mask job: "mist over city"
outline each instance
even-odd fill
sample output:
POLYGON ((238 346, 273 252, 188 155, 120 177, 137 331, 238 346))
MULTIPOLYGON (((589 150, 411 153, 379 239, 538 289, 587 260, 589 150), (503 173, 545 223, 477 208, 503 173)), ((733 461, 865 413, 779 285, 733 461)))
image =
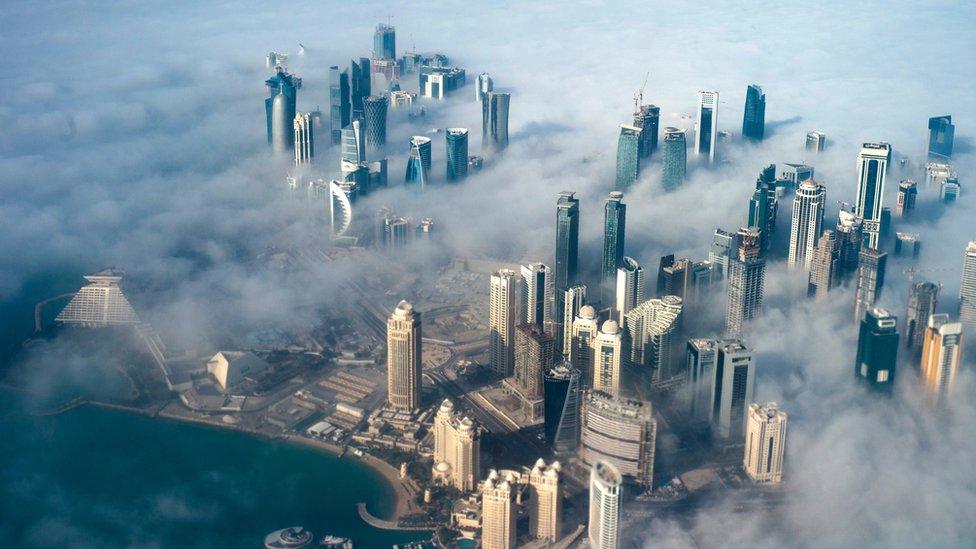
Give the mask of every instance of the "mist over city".
POLYGON ((976 168, 973 100, 976 7, 960 2, 870 2, 766 5, 573 2, 563 3, 339 2, 80 5, 56 2, 12 2, 0 7, 2 49, 13 63, 0 98, 0 302, 5 310, 0 373, 0 435, 13 442, 0 463, 0 541, 26 547, 298 547, 971 547, 976 541, 976 375, 976 207, 967 186, 976 168))

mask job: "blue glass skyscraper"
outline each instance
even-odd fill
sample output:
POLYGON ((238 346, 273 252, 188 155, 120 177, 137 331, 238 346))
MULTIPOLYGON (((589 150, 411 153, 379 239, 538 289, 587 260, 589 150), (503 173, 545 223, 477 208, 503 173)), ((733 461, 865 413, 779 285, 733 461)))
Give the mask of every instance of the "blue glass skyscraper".
POLYGON ((756 188, 749 203, 748 220, 748 226, 758 228, 760 232, 760 251, 764 255, 771 243, 771 234, 775 227, 778 205, 775 192, 775 174, 776 164, 771 164, 762 170, 756 182, 756 188))
POLYGON ((950 158, 952 154, 954 137, 954 126, 950 115, 941 116, 930 118, 928 122, 929 133, 928 152, 930 159, 944 161, 950 158))
POLYGON ((370 60, 366 58, 360 58, 359 62, 352 60, 350 64, 349 90, 350 96, 350 103, 353 117, 363 119, 365 115, 364 101, 366 97, 370 96, 371 92, 370 60))
POLYGON ((622 265, 624 254, 626 219, 626 205, 622 203, 623 192, 611 192, 605 205, 604 240, 601 289, 603 303, 608 304, 613 302, 617 275, 617 269, 622 265))
POLYGON ((413 136, 410 141, 410 152, 406 168, 405 181, 406 186, 416 185, 422 190, 426 187, 428 183, 431 164, 431 142, 430 138, 423 136, 413 136))
POLYGON ((388 98, 385 94, 380 96, 371 96, 364 99, 365 120, 366 134, 366 143, 372 147, 381 147, 386 144, 386 135, 388 104, 388 98))
POLYGON ((860 323, 855 365, 855 376, 873 389, 890 392, 894 384, 899 336, 897 329, 897 318, 886 310, 873 308, 866 312, 860 323))
POLYGON ((349 76, 347 71, 340 71, 338 66, 332 66, 330 69, 330 117, 332 142, 336 144, 341 143, 341 130, 348 125, 351 119, 351 106, 349 102, 349 76))
POLYGON ((687 152, 685 136, 685 130, 672 127, 664 129, 664 136, 662 150, 662 166, 663 170, 662 179, 662 184, 665 190, 672 190, 678 187, 683 183, 686 173, 687 152))
POLYGON ((446 176, 448 181, 457 181, 463 179, 467 176, 468 160, 468 137, 469 131, 465 128, 448 128, 445 135, 446 139, 446 155, 447 159, 446 176))
POLYGON ((639 173, 639 152, 641 136, 641 129, 635 126, 621 125, 618 141, 616 163, 616 189, 625 189, 637 180, 639 173))
POLYGON ((297 96, 297 91, 302 85, 302 79, 286 72, 283 67, 277 65, 275 75, 267 79, 265 83, 269 90, 269 96, 265 101, 267 124, 267 139, 269 144, 273 144, 274 135, 277 130, 281 137, 283 143, 292 143, 293 122, 296 114, 297 96), (279 108, 279 123, 277 128, 274 123, 274 103, 277 95, 285 96, 278 102, 283 105, 279 108))
POLYGON ((580 222, 579 215, 579 200, 572 191, 564 191, 559 194, 557 204, 555 265, 554 274, 554 282, 556 290, 564 290, 577 281, 578 274, 577 270, 579 231, 580 222))
POLYGON ((483 114, 483 146, 499 151, 508 146, 508 128, 509 116, 510 94, 491 91, 487 93, 482 104, 483 114))
POLYGON ((750 84, 747 89, 744 111, 742 134, 746 138, 759 141, 763 140, 764 136, 765 107, 766 101, 762 88, 754 84, 750 84))
POLYGON ((634 126, 641 128, 641 134, 639 150, 639 156, 642 158, 650 157, 653 152, 658 149, 658 138, 660 114, 660 107, 653 105, 640 105, 634 116, 634 126))
POLYGON ((396 50, 395 27, 384 24, 379 24, 376 28, 374 35, 373 55, 378 59, 396 59, 396 50))

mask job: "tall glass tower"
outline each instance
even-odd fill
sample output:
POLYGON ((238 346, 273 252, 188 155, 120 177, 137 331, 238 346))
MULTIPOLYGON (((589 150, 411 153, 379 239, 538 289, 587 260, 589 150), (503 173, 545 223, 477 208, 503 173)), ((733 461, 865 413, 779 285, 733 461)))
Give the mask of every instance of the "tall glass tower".
POLYGON ((696 136, 694 150, 696 156, 704 157, 708 163, 714 163, 717 138, 718 112, 718 104, 719 96, 717 91, 699 91, 698 96, 698 108, 696 120, 696 136))
POLYGON ((960 301, 959 308, 959 317, 960 321, 963 325, 967 337, 976 337, 976 301, 976 239, 968 243, 965 251, 963 269, 959 294, 960 301))
POLYGON ((854 213, 863 220, 864 243, 868 248, 878 248, 880 238, 883 202, 887 168, 891 153, 891 147, 886 143, 864 143, 858 157, 858 178, 857 197, 854 213))
POLYGON ((742 134, 746 138, 758 141, 764 140, 765 106, 766 104, 765 95, 761 87, 755 84, 750 84, 747 89, 744 111, 742 134))
POLYGON ((929 133, 928 150, 928 155, 930 160, 944 162, 948 160, 952 155, 954 136, 954 126, 950 115, 941 116, 930 118, 928 122, 929 133))
POLYGON ((547 445, 556 453, 565 453, 574 452, 579 445, 580 409, 580 370, 560 364, 555 367, 546 374, 544 382, 544 430, 547 445))
POLYGON ((637 180, 640 166, 639 161, 639 152, 641 137, 641 129, 635 126, 621 125, 618 141, 616 161, 616 189, 625 189, 637 180))
POLYGON ((929 317, 936 312, 940 286, 931 282, 920 282, 912 284, 910 291, 904 329, 905 347, 921 349, 925 329, 929 317))
POLYGON ((302 86, 302 79, 286 72, 283 67, 277 65, 275 75, 267 79, 265 83, 269 90, 269 96, 265 101, 267 124, 267 137, 268 143, 274 145, 274 138, 278 137, 281 144, 286 148, 290 148, 293 121, 296 115, 297 92, 302 86), (277 117, 275 115, 275 101, 278 95, 284 96, 279 102, 277 117))
POLYGON ((405 185, 417 185, 421 191, 426 187, 429 182, 429 176, 431 165, 431 139, 424 136, 413 136, 410 140, 410 151, 406 169, 405 180, 405 185))
POLYGON ((640 105, 634 116, 634 126, 641 128, 641 134, 639 150, 639 156, 642 158, 649 158, 658 147, 658 137, 660 117, 660 107, 653 105, 640 105))
POLYGON ((887 253, 879 251, 875 248, 862 248, 859 254, 858 270, 857 275, 855 300, 855 322, 860 322, 868 310, 873 308, 875 303, 880 296, 884 282, 887 258, 887 253))
POLYGON ((686 175, 687 150, 685 135, 685 130, 667 126, 664 131, 663 146, 663 168, 662 183, 665 190, 672 190, 680 186, 684 180, 686 175))
POLYGON ((508 133, 510 94, 491 91, 485 95, 485 99, 482 103, 483 117, 483 146, 499 151, 507 147, 509 138, 508 133))
POLYGON ((468 140, 469 130, 465 128, 448 128, 445 135, 446 139, 446 154, 447 158, 446 177, 448 181, 458 181, 463 179, 467 176, 468 162, 468 140))
POLYGON ((554 280, 556 291, 564 290, 576 282, 578 277, 577 268, 580 219, 579 214, 579 200, 573 191, 562 191, 557 201, 556 224, 556 238, 554 280))
POLYGON ((360 58, 359 62, 352 60, 350 64, 350 76, 349 85, 350 103, 352 111, 353 118, 364 118, 365 114, 364 101, 371 93, 371 83, 370 60, 366 58, 360 58))
POLYGON ((622 203, 623 193, 615 191, 610 193, 605 205, 604 240, 602 271, 601 297, 604 304, 610 303, 614 297, 617 268, 621 266, 624 254, 626 219, 626 205, 622 203))
POLYGON ((373 55, 378 59, 396 59, 396 50, 395 27, 384 24, 379 24, 376 28, 374 35, 373 55))
POLYGON ((789 249, 788 262, 789 266, 794 268, 803 267, 809 270, 814 251, 823 229, 823 217, 826 204, 826 188, 812 180, 808 180, 801 183, 796 192, 793 203, 792 220, 789 249))
POLYGON ((364 99, 366 135, 366 143, 370 146, 375 148, 384 146, 386 142, 387 114, 388 110, 388 98, 385 94, 380 96, 370 96, 364 99))
POLYGON ((730 260, 726 325, 726 332, 732 336, 739 336, 745 323, 759 315, 762 306, 764 290, 765 262, 761 255, 760 240, 760 231, 757 227, 741 228, 738 234, 738 248, 736 256, 730 260))
POLYGON ((347 71, 340 71, 338 66, 332 66, 330 69, 330 116, 332 141, 335 145, 341 142, 341 130, 350 123, 351 116, 351 109, 349 101, 349 76, 347 71))
POLYGON ((870 308, 860 322, 855 364, 855 373, 856 377, 875 389, 890 392, 894 384, 895 372, 899 337, 897 329, 897 318, 884 309, 870 308))

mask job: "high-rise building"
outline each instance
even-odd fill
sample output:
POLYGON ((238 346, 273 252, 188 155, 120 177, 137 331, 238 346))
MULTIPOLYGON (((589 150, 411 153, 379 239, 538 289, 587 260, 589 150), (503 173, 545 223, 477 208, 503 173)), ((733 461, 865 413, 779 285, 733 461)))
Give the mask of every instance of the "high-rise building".
POLYGON ((416 94, 411 92, 399 90, 394 90, 389 92, 390 104, 390 109, 399 109, 408 108, 412 106, 414 99, 416 99, 416 94))
POLYGON ((872 308, 880 296, 884 282, 887 259, 887 253, 873 248, 863 248, 859 255, 855 300, 855 322, 860 322, 863 318, 866 311, 872 308))
POLYGON ((712 289, 720 284, 723 279, 723 274, 720 265, 707 261, 695 261, 690 265, 688 280, 684 295, 680 296, 685 302, 686 306, 693 306, 699 309, 704 306, 708 306, 707 298, 711 298, 710 293, 712 289))
POLYGON ((71 325, 92 328, 99 328, 113 326, 130 326, 141 324, 138 316, 122 290, 124 272, 113 267, 83 276, 88 283, 78 290, 55 320, 60 324, 71 325))
MULTIPOLYGON (((553 326, 552 332, 556 338, 556 344, 557 352, 561 352, 564 358, 568 359, 573 338, 574 322, 586 302, 586 286, 582 284, 576 284, 561 292, 555 291, 558 305, 561 299, 560 309, 561 315, 557 314, 555 320, 562 323, 553 326)), ((586 382, 589 383, 589 377, 586 382)))
POLYGON ((838 266, 837 273, 840 278, 846 278, 857 270, 859 262, 859 256, 863 239, 862 220, 850 212, 840 209, 836 230, 838 245, 838 266))
POLYGON ((446 142, 446 177, 448 181, 458 181, 466 178, 468 170, 468 139, 469 131, 465 128, 448 128, 445 134, 446 142))
POLYGON ((929 317, 923 340, 922 355, 920 367, 920 377, 931 402, 938 406, 944 406, 959 368, 961 359, 963 338, 962 333, 963 327, 960 322, 950 322, 948 314, 934 314, 929 317))
POLYGON ((534 539, 554 543, 560 535, 562 508, 562 497, 560 490, 559 473, 561 469, 559 462, 553 462, 547 467, 544 461, 540 458, 535 464, 528 475, 529 498, 528 510, 529 518, 529 535, 534 539))
POLYGON ((401 301, 387 321, 387 359, 388 381, 388 401, 391 406, 408 410, 416 410, 420 407, 422 379, 421 374, 422 354, 421 316, 407 301, 401 301))
POLYGON ((761 171, 756 183, 756 188, 749 203, 748 218, 748 226, 759 228, 760 249, 762 256, 769 250, 772 240, 772 235, 775 229, 778 211, 775 172, 776 168, 775 163, 767 166, 761 171))
POLYGON ((910 349, 915 348, 920 349, 923 342, 924 331, 930 316, 936 312, 938 301, 938 296, 941 286, 931 282, 918 282, 911 285, 908 301, 904 332, 905 346, 910 349))
POLYGON ((434 470, 445 470, 455 488, 461 491, 469 491, 474 489, 480 473, 480 430, 473 420, 458 413, 449 399, 445 399, 435 415, 433 424, 434 440, 434 470))
POLYGON ((618 322, 613 320, 606 320, 602 325, 595 338, 591 340, 591 352, 593 359, 593 374, 592 387, 596 390, 607 392, 614 395, 619 395, 622 371, 622 334, 618 322))
POLYGON ((489 361, 490 369, 497 374, 506 377, 511 376, 514 369, 515 328, 518 324, 519 312, 519 302, 521 298, 521 279, 515 271, 508 269, 502 269, 491 275, 490 286, 489 339, 489 361))
POLYGON ((963 324, 966 335, 976 337, 976 301, 976 239, 969 242, 965 250, 960 289, 959 294, 960 301, 959 308, 959 320, 963 324))
POLYGON ((718 356, 718 341, 709 339, 691 339, 687 341, 686 370, 686 382, 689 387, 689 411, 694 420, 710 420, 712 409, 712 384, 718 356))
POLYGON ((621 474, 648 488, 652 487, 657 425, 653 416, 651 402, 627 399, 594 389, 583 393, 582 410, 581 443, 579 457, 588 467, 600 460, 614 464, 621 474))
POLYGON ((745 414, 748 403, 753 402, 753 394, 755 371, 752 352, 738 339, 722 340, 718 346, 718 353, 712 378, 711 405, 711 424, 714 435, 722 439, 740 439, 744 433, 745 414))
POLYGON ((592 549, 619 549, 620 545, 619 526, 621 512, 623 481, 621 474, 613 464, 602 460, 592 463, 589 486, 588 546, 592 549))
POLYGON ((615 300, 615 310, 618 315, 618 320, 622 325, 624 315, 644 300, 644 271, 637 261, 629 257, 624 257, 621 265, 617 271, 617 278, 615 300))
POLYGON ((761 311, 764 291, 765 261, 761 256, 760 243, 760 231, 755 227, 741 228, 738 233, 738 247, 736 256, 730 262, 726 324, 726 333, 735 336, 740 334, 746 322, 758 316, 761 311))
POLYGON ((364 98, 365 122, 366 131, 365 136, 367 145, 376 148, 386 145, 386 137, 387 117, 389 98, 385 95, 374 95, 364 98))
POLYGON ((490 73, 481 73, 476 80, 476 99, 479 103, 483 103, 488 93, 493 91, 493 81, 489 74, 490 73))
POLYGON ((646 387, 657 380, 669 380, 680 373, 676 365, 678 336, 681 326, 683 302, 679 296, 666 295, 660 298, 656 298, 645 301, 627 313, 624 320, 625 328, 625 355, 629 363, 635 366, 640 374, 640 382, 646 387))
POLYGON ((696 134, 694 152, 696 156, 705 158, 708 163, 713 163, 715 159, 717 136, 719 94, 715 91, 699 91, 698 96, 698 108, 696 120, 696 134))
POLYGON ((814 176, 814 167, 802 164, 786 163, 784 168, 780 173, 780 180, 788 181, 791 188, 795 188, 804 181, 813 180, 814 176))
POLYGON ((302 79, 285 71, 283 67, 279 65, 275 67, 275 74, 266 80, 265 84, 269 90, 269 97, 265 99, 267 126, 267 139, 275 152, 283 152, 292 147, 294 141, 290 138, 292 134, 292 125, 296 116, 297 104, 297 92, 302 86, 302 79))
POLYGON ((359 63, 354 60, 350 61, 349 84, 349 92, 351 109, 353 118, 363 119, 365 115, 364 103, 364 99, 371 94, 371 77, 370 60, 366 58, 360 58, 359 63))
POLYGON ((431 139, 424 136, 413 136, 410 140, 410 151, 406 169, 405 180, 405 185, 416 185, 421 190, 425 189, 429 182, 429 175, 432 161, 431 152, 431 139))
POLYGON ((817 131, 811 131, 807 133, 806 140, 806 150, 815 153, 819 153, 824 151, 826 144, 827 138, 825 133, 817 131))
POLYGON ((952 177, 955 175, 950 165, 943 162, 927 162, 925 165, 926 181, 926 186, 929 188, 938 188, 945 179, 952 177))
POLYGON ((634 126, 641 129, 639 145, 639 157, 648 159, 657 148, 660 116, 660 107, 653 105, 639 105, 634 115, 634 126))
POLYGON ((665 190, 672 190, 680 186, 686 178, 687 154, 687 148, 685 134, 685 130, 667 126, 664 130, 662 160, 662 184, 665 190))
POLYGON ((754 140, 761 141, 764 137, 765 113, 766 100, 765 95, 761 87, 755 84, 750 84, 747 88, 744 111, 742 131, 743 137, 754 140))
POLYGON ((915 181, 909 180, 904 180, 900 182, 897 197, 895 213, 900 217, 904 218, 908 217, 915 208, 917 196, 917 185, 915 181))
POLYGON ((789 248, 788 263, 791 267, 809 269, 813 253, 823 229, 823 217, 826 204, 826 190, 824 186, 811 180, 801 182, 797 189, 793 203, 791 232, 789 248))
POLYGON ((836 283, 838 278, 839 244, 835 231, 827 229, 822 233, 811 258, 808 282, 808 296, 818 299, 824 299, 836 283))
POLYGON ((556 213, 556 236, 554 282, 556 291, 563 290, 578 281, 577 263, 578 259, 579 230, 580 224, 579 200, 572 191, 564 191, 559 194, 556 213))
POLYGON ((623 193, 615 191, 610 193, 605 205, 604 232, 604 237, 601 296, 604 303, 608 303, 612 298, 616 283, 617 269, 622 265, 624 254, 626 219, 626 204, 622 203, 623 193))
POLYGON ((568 362, 580 372, 582 383, 591 387, 593 380, 593 355, 592 351, 593 343, 599 332, 599 323, 595 308, 589 305, 583 305, 572 323, 571 337, 567 346, 569 349, 568 362))
POLYGON ((580 412, 580 372, 577 368, 561 364, 556 366, 547 373, 544 379, 544 430, 547 445, 556 453, 565 453, 575 451, 579 444, 580 412))
POLYGON ((864 143, 858 157, 858 184, 857 197, 854 213, 863 220, 864 242, 869 248, 877 248, 879 244, 881 228, 881 221, 887 169, 891 154, 891 146, 886 143, 864 143))
POLYGON ((423 67, 419 73, 419 89, 421 97, 442 100, 451 93, 464 85, 466 78, 464 69, 453 67, 423 67))
POLYGON ((368 174, 369 188, 373 190, 386 187, 388 183, 388 173, 387 168, 388 162, 386 158, 379 160, 370 162, 368 166, 368 174))
POLYGON ((373 55, 375 59, 396 59, 396 50, 395 27, 391 25, 383 24, 378 24, 374 33, 373 48, 373 55))
POLYGON ((855 364, 855 376, 874 389, 890 392, 894 384, 898 344, 897 318, 884 309, 876 308, 869 308, 860 321, 855 364))
POLYGON ((486 94, 485 99, 482 103, 483 113, 483 146, 496 151, 500 151, 507 147, 509 139, 508 133, 510 94, 491 91, 486 94))
POLYGON ((639 174, 640 162, 639 152, 641 137, 641 128, 633 126, 621 124, 617 147, 616 166, 616 190, 625 189, 635 182, 639 174))
POLYGON ((515 329, 514 374, 515 382, 524 400, 539 400, 543 395, 543 375, 552 368, 554 353, 553 338, 540 327, 534 324, 522 324, 515 329))
POLYGON ((358 167, 361 163, 366 161, 365 136, 360 119, 354 119, 352 122, 341 130, 341 166, 344 174, 358 167))
MULTIPOLYGON (((693 262, 687 258, 683 258, 675 260, 669 260, 662 257, 662 264, 659 268, 659 272, 657 284, 659 296, 671 295, 680 297, 683 299, 690 289, 692 283, 691 278, 693 262), (671 263, 666 266, 665 263, 671 263)), ((664 257, 674 257, 671 255, 664 257)))
POLYGON ((515 499, 516 487, 513 479, 501 478, 496 470, 491 470, 481 487, 482 503, 482 532, 481 547, 485 549, 514 549, 516 545, 516 525, 517 515, 515 505, 515 499))
POLYGON ((933 160, 944 161, 952 157, 954 136, 954 126, 950 115, 945 115, 936 117, 929 118, 928 125, 929 132, 928 149, 928 157, 933 160))
POLYGON ((949 204, 954 202, 957 200, 960 193, 960 185, 956 177, 951 177, 943 180, 940 187, 940 198, 944 203, 949 204))
POLYGON ((314 156, 314 132, 310 113, 298 113, 293 121, 294 157, 296 166, 300 166, 309 164, 314 156))
POLYGON ((709 252, 709 261, 719 266, 723 278, 727 278, 729 273, 730 261, 737 253, 738 243, 738 237, 736 233, 733 233, 717 228, 714 233, 713 240, 709 252))
POLYGON ((896 238, 893 255, 906 257, 917 258, 920 252, 921 242, 919 233, 911 233, 899 231, 895 233, 896 238))
POLYGON ((554 292, 551 268, 542 263, 536 262, 521 266, 523 296, 521 306, 521 323, 535 324, 540 327, 547 327, 552 318, 551 309, 554 297, 554 292))
POLYGON ((745 447, 743 466, 747 475, 756 483, 779 483, 782 479, 787 421, 787 414, 781 411, 774 401, 761 406, 755 402, 748 405, 745 447))

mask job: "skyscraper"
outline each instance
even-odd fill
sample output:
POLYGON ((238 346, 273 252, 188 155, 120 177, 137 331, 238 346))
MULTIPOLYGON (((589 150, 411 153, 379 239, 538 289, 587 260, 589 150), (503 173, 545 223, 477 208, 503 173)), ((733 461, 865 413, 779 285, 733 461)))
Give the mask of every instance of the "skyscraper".
POLYGON ((761 406, 755 403, 748 404, 745 451, 743 465, 746 473, 755 483, 778 483, 782 481, 783 463, 787 423, 787 414, 781 411, 774 401, 761 406))
POLYGON ((617 268, 621 266, 624 255, 626 219, 626 204, 622 203, 623 193, 614 191, 610 193, 605 205, 604 236, 601 295, 603 303, 609 303, 615 289, 617 268))
POLYGON ((818 299, 824 299, 830 290, 836 283, 838 276, 839 250, 838 242, 835 232, 830 229, 823 231, 811 258, 808 282, 808 296, 818 299))
POLYGON ((738 237, 736 233, 733 233, 717 228, 714 233, 713 240, 709 252, 709 261, 719 266, 721 270, 723 278, 727 278, 729 274, 730 260, 736 255, 738 246, 738 237))
POLYGON ((580 412, 580 369, 561 364, 556 366, 547 373, 544 379, 544 431, 547 445, 556 453, 565 453, 575 451, 579 444, 580 412))
POLYGON ((636 181, 639 173, 640 163, 639 149, 641 140, 641 128, 633 126, 622 124, 618 140, 616 162, 616 190, 625 189, 636 181))
POLYGON ((269 91, 269 97, 265 99, 267 126, 267 139, 275 152, 282 152, 288 149, 293 145, 292 134, 292 124, 296 116, 297 102, 297 92, 302 86, 302 79, 285 71, 283 67, 279 65, 275 67, 275 74, 264 82, 269 91), (278 99, 279 94, 283 97, 278 99))
POLYGON ((446 177, 448 181, 458 181, 466 178, 468 169, 468 139, 469 131, 465 128, 448 128, 445 134, 446 142, 446 177))
POLYGON ((859 255, 855 300, 855 322, 860 322, 866 311, 874 307, 875 303, 880 296, 884 282, 887 259, 887 253, 873 248, 863 248, 859 255))
POLYGON ((560 491, 559 473, 561 469, 559 462, 554 461, 547 467, 544 461, 540 457, 528 474, 529 500, 528 508, 529 520, 529 533, 532 538, 554 544, 561 533, 562 498, 560 491))
POLYGON ((453 403, 448 399, 444 399, 433 420, 434 444, 434 469, 446 469, 440 464, 445 464, 453 486, 460 491, 469 491, 474 489, 480 473, 480 429, 470 418, 461 416, 455 409, 453 403))
POLYGON ((341 130, 341 164, 343 173, 346 173, 356 168, 366 160, 365 141, 365 135, 360 120, 355 119, 347 126, 341 130))
POLYGON ((718 347, 718 353, 712 379, 711 409, 711 422, 713 434, 722 439, 741 439, 744 433, 745 414, 748 403, 753 402, 753 393, 755 370, 752 353, 740 340, 722 340, 718 347))
POLYGON ((591 305, 583 305, 572 323, 571 337, 567 346, 569 349, 568 362, 580 372, 582 383, 587 386, 592 386, 593 378, 593 343, 599 331, 599 324, 596 311, 591 305))
POLYGON ((415 311, 410 303, 402 300, 388 319, 387 326, 388 401, 391 406, 413 411, 420 407, 422 379, 421 375, 422 355, 421 314, 415 311))
POLYGON ((482 505, 482 531, 481 548, 486 549, 514 549, 516 545, 516 523, 517 515, 515 505, 515 488, 513 479, 501 478, 495 470, 491 470, 481 487, 482 505))
POLYGON ((541 327, 534 324, 522 324, 516 328, 515 333, 514 374, 515 382, 524 398, 528 400, 540 399, 543 395, 543 375, 552 368, 554 353, 553 339, 551 335, 543 331, 541 327))
POLYGON ((489 364, 492 371, 501 376, 507 377, 512 375, 514 368, 515 329, 519 316, 519 309, 518 305, 521 298, 521 278, 511 269, 502 269, 491 275, 490 286, 489 339, 489 364))
POLYGON ((740 334, 745 323, 757 316, 761 312, 764 289, 765 263, 760 254, 760 233, 756 227, 741 228, 738 233, 739 242, 736 257, 730 260, 730 266, 726 322, 726 332, 730 335, 736 336, 740 334))
POLYGON ((624 257, 621 265, 617 271, 617 277, 615 307, 619 322, 623 323, 624 315, 644 300, 644 271, 637 261, 629 257, 624 257))
POLYGON ((845 278, 856 271, 858 266, 861 247, 863 241, 862 220, 850 212, 840 209, 836 230, 838 245, 838 264, 837 275, 841 278, 845 278))
POLYGON ((579 200, 572 191, 562 191, 557 201, 556 220, 556 237, 554 281, 556 291, 562 290, 577 282, 577 269, 579 232, 580 223, 579 216, 579 200))
POLYGON ((396 48, 395 29, 392 25, 378 24, 374 33, 373 50, 373 56, 377 59, 396 59, 396 48))
POLYGON ((542 263, 536 262, 520 266, 521 276, 523 280, 522 289, 523 289, 521 323, 535 324, 541 328, 545 328, 552 318, 551 310, 554 294, 551 268, 542 263))
POLYGON ((620 545, 619 534, 619 525, 621 513, 623 482, 621 474, 614 465, 606 461, 598 460, 592 464, 590 476, 589 493, 588 547, 592 549, 619 549, 620 545))
POLYGON ((366 58, 360 58, 358 64, 354 59, 350 63, 349 91, 352 114, 352 118, 364 119, 365 114, 364 103, 364 99, 371 94, 371 77, 370 60, 366 58))
POLYGON ((311 115, 308 113, 298 113, 295 117, 293 123, 294 153, 295 162, 296 166, 302 166, 310 163, 314 155, 314 134, 311 115))
POLYGON ((479 103, 483 103, 488 93, 493 91, 493 81, 489 74, 490 73, 481 73, 476 80, 476 99, 479 103))
POLYGON ((662 168, 662 184, 665 190, 673 190, 682 184, 686 175, 687 150, 685 135, 685 130, 672 127, 668 127, 664 129, 662 168))
POLYGON ((668 380, 681 373, 677 367, 676 361, 678 353, 678 333, 681 327, 683 301, 679 296, 667 295, 660 298, 649 299, 628 312, 625 318, 625 355, 628 362, 636 367, 640 377, 639 382, 647 390, 654 381, 668 380))
POLYGON ((776 188, 775 163, 767 166, 761 171, 756 183, 756 188, 749 203, 748 218, 748 226, 759 228, 760 254, 764 255, 768 250, 772 241, 772 235, 775 229, 778 210, 776 188))
POLYGON ((365 123, 366 129, 365 133, 366 139, 366 143, 370 146, 376 148, 386 145, 386 135, 387 117, 389 98, 385 95, 364 97, 365 123))
POLYGON ((696 338, 688 340, 687 344, 686 365, 686 381, 690 388, 689 395, 689 411, 692 417, 697 420, 710 420, 712 411, 712 397, 714 372, 717 363, 719 342, 711 339, 696 338))
POLYGON ((808 270, 816 246, 822 231, 824 210, 826 205, 826 188, 812 180, 801 182, 797 190, 793 201, 792 222, 789 249, 788 264, 794 268, 802 267, 808 270))
POLYGON ((431 139, 424 136, 413 136, 410 140, 410 151, 406 169, 405 180, 405 185, 416 185, 421 190, 425 189, 429 182, 429 176, 431 165, 431 139))
POLYGON ((943 180, 940 187, 940 198, 943 203, 949 204, 954 202, 957 200, 960 193, 960 185, 956 177, 950 177, 943 180))
POLYGON ((891 147, 886 143, 863 143, 858 159, 858 184, 857 197, 854 213, 863 220, 864 242, 869 248, 877 248, 879 244, 883 202, 887 168, 891 153, 891 147))
POLYGON ((855 364, 855 375, 863 382, 874 389, 890 392, 894 384, 898 344, 897 318, 884 309, 872 308, 867 310, 860 322, 855 364))
POLYGON ((913 283, 910 289, 904 330, 905 346, 910 349, 915 348, 920 349, 923 342, 924 331, 930 316, 936 312, 938 301, 938 296, 941 286, 930 282, 913 283))
POLYGON ((786 163, 784 168, 779 175, 781 180, 789 181, 791 187, 795 188, 804 181, 811 180, 814 178, 814 167, 802 164, 786 163))
POLYGON ((508 132, 510 94, 490 91, 482 102, 483 114, 483 147, 487 147, 496 151, 500 151, 507 147, 509 139, 508 132))
POLYGON ((551 330, 556 338, 556 344, 557 352, 561 352, 564 357, 568 359, 573 335, 573 324, 586 301, 586 286, 582 284, 576 284, 563 291, 555 291, 557 304, 561 310, 561 315, 557 314, 555 320, 558 324, 553 326, 551 330))
POLYGON ((639 105, 634 115, 634 121, 633 125, 641 129, 639 145, 639 154, 640 158, 649 158, 658 146, 658 139, 660 115, 660 107, 653 105, 639 105))
POLYGON ((591 353, 593 357, 593 374, 592 387, 596 390, 602 391, 619 396, 622 370, 622 334, 618 323, 613 320, 607 320, 602 325, 595 338, 591 340, 591 353))
POLYGON ((950 115, 929 118, 928 125, 929 130, 928 151, 928 156, 930 160, 941 161, 945 161, 952 156, 954 136, 954 126, 950 115))
POLYGON ((763 140, 764 136, 765 113, 766 99, 762 88, 755 84, 750 84, 747 88, 747 92, 745 102, 742 135, 746 138, 758 141, 763 140))
POLYGON ((963 324, 965 332, 968 336, 976 336, 976 300, 976 239, 968 243, 965 251, 962 272, 961 284, 959 294, 960 301, 959 308, 959 320, 963 324))
POLYGON ((335 145, 341 142, 341 130, 348 125, 351 119, 351 106, 349 102, 349 76, 347 71, 340 71, 338 66, 332 66, 330 69, 330 117, 332 141, 335 145))
POLYGON ((895 233, 896 237, 893 256, 899 256, 917 258, 920 252, 921 244, 920 235, 917 233, 911 233, 899 231, 895 233))
POLYGON ((911 180, 904 180, 900 182, 897 197, 895 213, 902 218, 908 217, 915 208, 917 193, 917 184, 911 180))
POLYGON ((696 156, 705 158, 708 163, 713 163, 715 159, 717 136, 719 94, 715 91, 699 91, 698 96, 698 110, 696 120, 696 134, 694 152, 696 156))
POLYGON ((811 131, 807 133, 806 140, 806 150, 812 152, 819 154, 819 153, 824 151, 827 139, 826 134, 818 131, 811 131))
POLYGON ((945 405, 953 383, 958 371, 961 359, 963 338, 962 333, 962 324, 958 322, 949 322, 949 314, 934 314, 929 317, 924 336, 920 369, 920 377, 931 402, 940 407, 945 405))
POLYGON ((657 425, 653 416, 651 402, 627 399, 594 389, 584 393, 582 408, 581 442, 579 456, 585 465, 590 466, 599 461, 605 461, 614 465, 622 475, 627 476, 646 488, 652 488, 657 425))

